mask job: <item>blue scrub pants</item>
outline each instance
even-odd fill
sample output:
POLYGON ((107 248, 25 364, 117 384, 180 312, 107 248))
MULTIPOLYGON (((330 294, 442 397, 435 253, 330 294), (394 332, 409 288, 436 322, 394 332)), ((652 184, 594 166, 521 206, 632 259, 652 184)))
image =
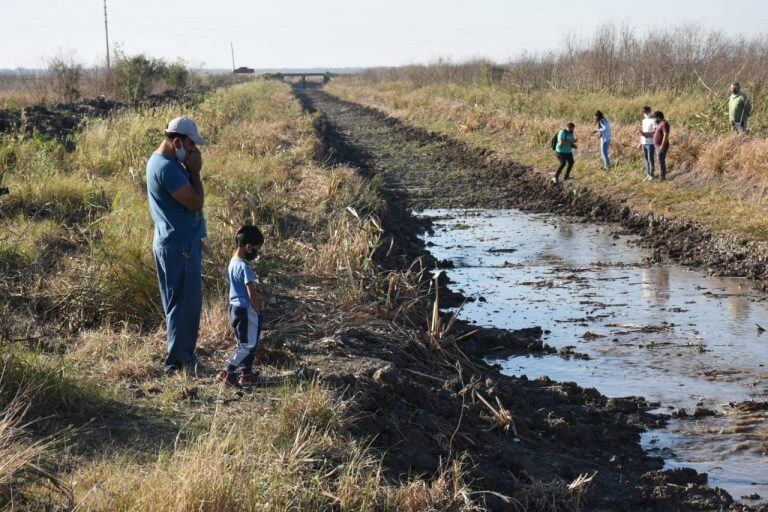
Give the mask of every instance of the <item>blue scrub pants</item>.
POLYGON ((158 279, 167 326, 167 349, 168 353, 165 363, 166 370, 172 367, 193 367, 196 362, 194 353, 197 341, 202 305, 201 243, 199 239, 189 243, 171 242, 167 241, 153 246, 158 279))

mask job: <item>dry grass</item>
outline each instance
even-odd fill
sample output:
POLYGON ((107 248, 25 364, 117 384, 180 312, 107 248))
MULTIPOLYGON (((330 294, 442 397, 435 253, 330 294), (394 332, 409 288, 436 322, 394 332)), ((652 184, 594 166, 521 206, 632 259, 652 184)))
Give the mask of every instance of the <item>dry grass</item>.
POLYGON ((407 512, 428 511, 453 512, 466 511, 466 512, 483 510, 476 496, 471 493, 467 485, 465 465, 467 461, 462 459, 456 460, 443 464, 436 475, 431 481, 417 480, 394 491, 392 495, 392 502, 395 510, 407 512))
POLYGON ((585 502, 584 497, 597 473, 595 472, 589 475, 583 474, 571 482, 567 483, 557 480, 546 482, 535 480, 528 483, 518 483, 519 490, 512 501, 513 507, 521 512, 577 512, 583 509, 585 502))
MULTIPOLYGON (((724 129, 728 126, 719 113, 712 116, 712 107, 722 112, 730 81, 738 80, 752 92, 760 131, 766 129, 763 120, 766 109, 766 63, 768 59, 768 39, 762 35, 749 36, 729 35, 692 24, 656 28, 646 32, 626 24, 607 23, 600 25, 589 37, 566 36, 554 51, 543 53, 526 51, 508 63, 496 63, 480 57, 458 62, 443 58, 427 65, 419 64, 399 67, 367 69, 360 75, 369 82, 404 82, 414 87, 458 84, 476 89, 499 88, 529 96, 535 105, 537 95, 555 90, 565 101, 572 94, 602 98, 621 94, 630 102, 647 96, 674 95, 692 98, 709 106, 698 116, 697 125, 724 129)), ((611 109, 613 118, 620 119, 619 112, 611 109)), ((564 109, 554 113, 566 115, 568 110, 564 109)), ((540 112, 548 116, 552 112, 540 112)), ((538 105, 546 109, 549 105, 538 105)))
MULTIPOLYGON (((78 424, 67 447, 45 447, 59 459, 52 467, 57 478, 73 488, 73 502, 66 492, 45 490, 39 480, 18 479, 13 492, 27 495, 31 509, 52 501, 51 508, 90 510, 477 510, 460 465, 448 462, 440 473, 397 483, 383 477, 380 455, 346 436, 347 406, 330 390, 315 383, 298 387, 275 368, 275 386, 235 397, 210 384, 210 377, 161 380, 161 363, 165 346, 151 246, 151 225, 146 205, 143 169, 160 136, 160 130, 174 109, 135 110, 91 123, 75 138, 76 150, 68 152, 51 140, 3 140, 1 163, 13 193, 0 199, 5 215, 0 220, 0 265, 3 309, 18 318, 37 318, 31 325, 2 321, 2 337, 17 339, 2 355, 13 362, 13 390, 32 384, 44 386, 47 391, 31 402, 27 415, 45 420, 32 425, 38 434, 78 424)), ((326 168, 313 161, 320 148, 312 116, 305 114, 286 86, 275 83, 253 83, 212 94, 189 112, 212 142, 204 151, 208 238, 203 270, 206 294, 198 346, 205 373, 221 363, 234 342, 225 309, 227 288, 224 269, 233 249, 232 233, 245 221, 259 225, 268 238, 256 267, 263 277, 262 288, 271 315, 263 341, 267 351, 287 352, 290 346, 329 336, 347 327, 373 327, 403 339, 403 350, 430 351, 425 341, 382 319, 378 315, 421 321, 422 269, 377 277, 374 262, 382 232, 378 216, 383 204, 376 187, 348 167, 326 168), (375 300, 392 283, 387 307, 375 300)))
POLYGON ((337 433, 337 422, 345 404, 334 399, 331 391, 311 383, 306 389, 287 388, 268 413, 235 417, 223 410, 218 411, 209 430, 189 443, 179 443, 148 466, 125 461, 119 465, 101 462, 78 469, 72 476, 78 501, 84 510, 146 511, 227 510, 338 510, 361 511, 388 510, 417 511, 462 511, 479 510, 466 485, 461 464, 457 462, 449 465, 430 482, 413 480, 402 485, 392 485, 383 478, 380 465, 373 453, 358 444, 346 442, 337 433))
MULTIPOLYGON (((76 151, 68 152, 56 141, 2 139, 5 182, 13 192, 0 198, 0 205, 6 215, 15 215, 15 221, 0 220, 12 232, 40 233, 45 226, 58 240, 68 235, 73 251, 68 257, 54 256, 59 279, 44 283, 36 273, 19 274, 24 288, 8 291, 13 296, 25 297, 29 307, 44 310, 46 318, 62 328, 73 330, 83 326, 128 325, 153 329, 158 323, 160 309, 151 246, 152 233, 145 195, 144 172, 146 161, 160 140, 162 126, 177 113, 177 106, 130 111, 91 123, 76 139, 76 151), (67 231, 38 222, 45 219, 67 225, 67 231), (116 136, 123 142, 114 145, 116 136)), ((370 274, 370 257, 377 243, 376 213, 381 204, 373 188, 349 169, 328 170, 314 165, 313 159, 320 147, 311 116, 305 114, 286 86, 273 83, 252 83, 212 94, 187 114, 196 119, 212 142, 205 152, 206 208, 209 256, 204 262, 205 285, 210 297, 219 297, 226 285, 222 271, 232 252, 231 234, 245 221, 261 226, 268 236, 264 265, 290 261, 300 264, 305 272, 356 278, 339 297, 341 303, 352 303, 361 292, 360 278, 370 274), (362 217, 356 220, 349 212, 356 209, 362 217), (311 248, 298 254, 297 244, 311 248), (307 257, 298 262, 296 256, 303 252, 307 257)), ((2 236, 0 257, 19 266, 34 259, 34 241, 41 238, 2 236)))
POLYGON ((66 358, 74 363, 83 362, 88 362, 90 373, 110 381, 144 382, 154 377, 158 377, 160 370, 157 363, 161 360, 163 353, 163 340, 143 337, 130 330, 117 331, 110 329, 102 328, 95 330, 90 330, 79 333, 76 339, 70 342, 70 348, 66 354, 66 358))
MULTIPOLYGON (((17 109, 32 105, 74 101, 83 98, 94 98, 101 96, 117 100, 125 100, 132 99, 116 79, 114 69, 111 73, 102 68, 94 68, 86 69, 70 55, 57 55, 48 60, 48 69, 37 72, 20 71, 0 74, 0 108, 12 108, 17 109)), ((189 74, 186 82, 188 87, 218 87, 236 84, 248 78, 243 76, 234 76, 230 74, 212 75, 201 74, 188 69, 189 74)), ((177 87, 178 83, 168 83, 163 79, 154 81, 147 90, 148 94, 160 93, 167 89, 177 87)))
POLYGON ((24 419, 29 411, 33 395, 46 390, 28 387, 19 389, 9 394, 6 371, 13 372, 5 361, 0 371, 0 397, 9 396, 10 400, 4 400, 0 410, 0 508, 13 510, 37 501, 27 493, 32 488, 43 489, 58 495, 60 499, 71 501, 71 489, 54 472, 52 460, 52 448, 63 438, 43 437, 33 438, 28 431, 30 425, 24 419))
POLYGON ((309 391, 291 390, 281 397, 273 412, 252 416, 234 415, 224 410, 215 412, 210 429, 189 443, 178 443, 169 451, 161 453, 156 462, 148 466, 132 463, 116 465, 113 461, 100 462, 78 470, 72 477, 77 482, 76 493, 86 510, 182 511, 189 510, 286 510, 294 506, 300 509, 317 509, 326 499, 319 495, 321 479, 315 477, 318 451, 333 447, 333 435, 327 421, 336 406, 327 390, 312 385, 309 391))

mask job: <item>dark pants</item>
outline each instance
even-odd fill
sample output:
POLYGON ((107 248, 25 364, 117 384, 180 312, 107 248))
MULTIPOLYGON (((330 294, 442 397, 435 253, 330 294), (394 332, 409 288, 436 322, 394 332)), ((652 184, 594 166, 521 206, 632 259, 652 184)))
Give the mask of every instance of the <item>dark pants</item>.
POLYGON ((732 127, 733 129, 739 133, 743 134, 747 132, 748 126, 747 121, 748 120, 744 119, 741 121, 731 121, 732 127))
POLYGON ((166 368, 186 366, 191 367, 196 364, 195 350, 198 334, 202 304, 201 245, 199 239, 189 243, 167 242, 153 247, 162 302, 167 324, 167 357, 165 363, 166 368))
POLYGON ((666 158, 667 152, 669 148, 667 147, 657 147, 658 153, 657 152, 659 164, 660 174, 661 179, 666 179, 666 173, 667 169, 666 164, 666 158))
POLYGON ((229 304, 229 319, 234 331, 237 342, 236 350, 228 361, 227 371, 232 372, 238 368, 244 373, 250 373, 252 368, 254 359, 260 336, 263 319, 262 313, 256 311, 249 307, 247 308, 236 306, 229 304))
POLYGON ((556 155, 560 162, 555 174, 555 178, 559 178, 561 171, 565 168, 566 170, 565 175, 565 179, 568 179, 574 164, 574 158, 572 153, 566 153, 556 152, 556 155))

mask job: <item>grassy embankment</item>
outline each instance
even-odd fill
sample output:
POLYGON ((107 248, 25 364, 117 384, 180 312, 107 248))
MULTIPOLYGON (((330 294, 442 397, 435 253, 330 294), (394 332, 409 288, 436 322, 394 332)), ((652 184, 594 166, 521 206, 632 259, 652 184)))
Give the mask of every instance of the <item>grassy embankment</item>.
POLYGON ((212 144, 203 151, 209 252, 204 260, 205 302, 199 346, 207 377, 163 379, 160 366, 165 345, 151 247, 152 229, 145 198, 144 166, 162 136, 162 127, 180 111, 174 106, 129 112, 93 122, 73 138, 77 149, 69 152, 57 141, 0 137, 0 164, 11 193, 0 200, 0 508, 83 510, 415 510, 434 505, 442 510, 464 510, 470 507, 458 466, 430 481, 386 482, 381 475, 379 458, 360 441, 344 436, 345 403, 323 385, 276 379, 275 386, 236 396, 213 383, 212 375, 233 345, 225 314, 225 267, 232 250, 232 234, 243 221, 262 226, 267 239, 258 269, 265 278, 266 313, 273 336, 271 346, 259 356, 271 376, 289 374, 297 362, 290 347, 305 341, 298 333, 327 314, 377 301, 380 291, 372 259, 380 233, 376 217, 382 203, 373 185, 360 179, 353 169, 320 167, 314 160, 320 147, 311 116, 304 113, 286 85, 256 82, 213 93, 185 112, 196 120, 212 144))
POLYGON ((768 241, 768 217, 765 192, 768 187, 768 141, 764 138, 765 98, 753 98, 752 137, 742 137, 729 132, 727 117, 727 92, 716 96, 705 91, 682 94, 659 92, 636 96, 626 96, 605 92, 575 92, 537 89, 525 90, 512 86, 461 85, 443 82, 418 86, 409 81, 377 83, 351 79, 337 79, 327 89, 342 98, 382 110, 413 125, 460 139, 474 146, 491 149, 503 156, 533 167, 549 175, 557 165, 548 144, 552 137, 566 121, 575 121, 580 146, 576 153, 575 180, 571 186, 582 186, 625 200, 631 207, 656 212, 668 218, 688 219, 717 231, 732 230, 745 240, 768 241), (667 158, 670 175, 666 182, 646 182, 638 132, 641 109, 645 104, 663 111, 672 128, 670 153, 667 158), (594 112, 601 109, 613 123, 612 157, 615 165, 610 171, 603 171, 599 155, 599 145, 594 130, 594 112))

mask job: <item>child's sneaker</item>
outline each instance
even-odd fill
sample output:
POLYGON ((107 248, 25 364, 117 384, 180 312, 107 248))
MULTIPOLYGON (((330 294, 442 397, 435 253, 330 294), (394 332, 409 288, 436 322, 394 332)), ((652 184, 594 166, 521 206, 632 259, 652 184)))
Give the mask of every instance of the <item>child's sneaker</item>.
POLYGON ((239 381, 239 385, 243 387, 250 387, 256 384, 260 381, 260 376, 259 372, 253 372, 251 373, 244 373, 240 375, 239 381))
POLYGON ((240 388, 236 374, 225 371, 227 370, 222 370, 217 374, 216 379, 217 381, 223 383, 225 386, 229 387, 240 388))

